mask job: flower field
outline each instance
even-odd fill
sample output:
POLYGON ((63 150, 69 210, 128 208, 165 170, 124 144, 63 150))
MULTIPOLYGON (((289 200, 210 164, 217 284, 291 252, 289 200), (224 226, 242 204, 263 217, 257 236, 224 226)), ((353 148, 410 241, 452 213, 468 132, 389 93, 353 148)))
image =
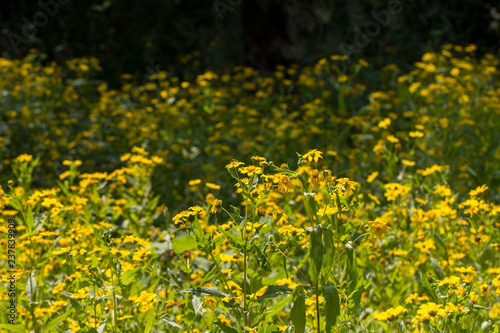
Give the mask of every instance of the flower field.
MULTIPOLYGON (((500 332, 500 78, 498 54, 475 57, 476 46, 447 45, 437 53, 425 53, 409 72, 390 64, 377 72, 365 60, 353 61, 344 56, 330 56, 309 67, 278 67, 272 75, 262 76, 251 68, 235 67, 224 73, 187 74, 181 79, 159 70, 142 83, 131 75, 122 74, 123 86, 116 91, 97 78, 100 67, 95 58, 78 58, 61 65, 43 63, 44 56, 34 51, 22 60, 0 59, 0 192, 1 294, 0 331, 10 332, 392 332, 500 332)), ((195 63, 198 55, 193 54, 182 60, 195 63)))

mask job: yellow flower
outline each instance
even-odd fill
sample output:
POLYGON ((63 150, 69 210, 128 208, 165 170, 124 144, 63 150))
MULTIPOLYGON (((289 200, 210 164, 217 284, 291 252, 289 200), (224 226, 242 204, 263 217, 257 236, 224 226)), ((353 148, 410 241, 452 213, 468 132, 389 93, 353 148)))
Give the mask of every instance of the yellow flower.
POLYGON ((32 161, 33 157, 31 156, 33 155, 23 154, 19 156, 18 155, 17 160, 22 163, 26 163, 32 161))
POLYGON ((278 191, 282 193, 285 193, 290 192, 293 190, 293 186, 288 176, 283 175, 280 179, 278 183, 278 191))
POLYGON ((78 323, 79 322, 73 321, 69 324, 69 328, 71 329, 71 333, 73 333, 77 332, 81 329, 78 323))
POLYGON ((491 296, 491 292, 487 284, 485 283, 483 283, 480 287, 480 294, 482 297, 491 296))
POLYGON ((473 197, 479 195, 479 194, 484 192, 489 188, 485 185, 483 185, 478 187, 474 190, 472 190, 469 192, 469 196, 473 197))
POLYGON ((239 168, 239 171, 244 174, 246 174, 250 177, 255 174, 262 174, 262 170, 264 170, 260 167, 252 166, 251 164, 251 166, 239 168))
POLYGON ((221 314, 217 317, 223 324, 230 325, 230 321, 227 319, 225 315, 221 314))
POLYGON ((189 186, 194 186, 200 184, 202 182, 201 179, 197 179, 193 180, 190 180, 188 183, 189 186))
POLYGON ((238 160, 233 159, 227 166, 226 164, 226 169, 238 168, 240 166, 245 164, 242 162, 236 161, 238 160))
POLYGON ((379 122, 378 125, 379 128, 387 129, 388 127, 391 123, 391 119, 389 118, 385 118, 385 119, 379 122))
POLYGON ((318 160, 322 158, 322 152, 317 150, 318 149, 312 149, 307 153, 302 156, 303 159, 308 161, 311 162, 314 160, 314 162, 318 162, 318 160))
POLYGON ((139 309, 140 312, 145 312, 152 308, 157 301, 156 296, 158 296, 154 293, 149 293, 143 290, 140 295, 137 295, 129 297, 129 300, 133 300, 140 308, 139 309))
POLYGON ((378 320, 387 320, 391 321, 399 318, 400 314, 404 314, 406 313, 406 309, 405 309, 401 306, 396 307, 398 308, 389 308, 387 311, 379 313, 374 313, 373 316, 378 320))
POLYGON ((210 209, 210 213, 215 214, 217 213, 217 208, 222 202, 222 201, 218 199, 214 199, 212 203, 212 205, 210 209))
POLYGON ((209 296, 204 299, 204 304, 208 307, 213 311, 215 310, 217 306, 217 302, 215 298, 209 296))
POLYGON ((315 168, 312 172, 310 181, 313 186, 316 187, 319 185, 320 177, 319 179, 320 174, 318 170, 316 169, 315 168))
POLYGON ((57 255, 66 253, 70 251, 71 249, 71 247, 64 247, 66 248, 62 248, 58 250, 52 252, 53 255, 57 255))
POLYGON ((415 162, 404 159, 400 162, 402 162, 403 165, 404 163, 404 165, 412 167, 413 166, 416 164, 415 162))
POLYGON ((398 143, 399 141, 400 140, 396 138, 396 137, 392 135, 388 135, 387 137, 387 141, 388 141, 392 143, 398 143))
POLYGON ((419 131, 411 131, 410 133, 409 131, 409 136, 411 137, 415 137, 419 138, 424 136, 424 133, 423 133, 419 131))
POLYGON ((377 238, 382 238, 387 232, 391 228, 387 226, 387 224, 378 218, 376 218, 376 220, 371 222, 370 228, 377 238))
POLYGON ((216 190, 218 190, 222 187, 219 185, 215 184, 207 182, 206 184, 205 182, 205 186, 208 186, 206 187, 216 190))
POLYGON ((339 194, 343 196, 349 196, 353 194, 355 189, 358 184, 357 182, 351 181, 347 178, 340 178, 334 180, 338 183, 334 187, 339 190, 339 194))
POLYGON ((428 316, 433 318, 434 317, 438 316, 443 317, 446 315, 446 311, 443 309, 443 305, 441 304, 437 304, 432 302, 428 302, 430 303, 423 304, 417 312, 417 314, 418 314, 425 317, 428 316))
POLYGON ((91 289, 89 287, 86 287, 79 289, 77 292, 73 293, 72 298, 75 299, 81 299, 86 297, 90 294, 86 293, 91 289))
POLYGON ((379 173, 380 172, 376 171, 372 173, 367 177, 367 182, 370 183, 371 183, 378 177, 379 173))

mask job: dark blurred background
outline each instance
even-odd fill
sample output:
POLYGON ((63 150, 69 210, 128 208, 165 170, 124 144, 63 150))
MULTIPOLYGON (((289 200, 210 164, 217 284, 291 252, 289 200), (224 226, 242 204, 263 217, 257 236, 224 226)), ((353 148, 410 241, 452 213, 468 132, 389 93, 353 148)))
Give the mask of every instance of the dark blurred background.
POLYGON ((208 68, 216 70, 235 65, 249 65, 264 72, 273 70, 278 64, 287 65, 293 63, 305 66, 331 54, 349 54, 353 57, 369 59, 372 64, 382 65, 394 62, 404 68, 420 58, 423 52, 438 49, 448 43, 463 45, 470 43, 478 45, 478 54, 498 51, 500 36, 500 4, 493 0, 457 0, 453 1, 407 0, 229 0, 193 0, 189 1, 171 0, 156 1, 150 0, 135 1, 127 0, 37 0, 0 1, 0 57, 21 58, 33 47, 48 55, 47 61, 62 61, 73 57, 96 56, 104 70, 99 74, 114 87, 118 87, 120 74, 129 73, 141 76, 161 69, 177 75, 185 75, 191 71, 199 72, 208 68))

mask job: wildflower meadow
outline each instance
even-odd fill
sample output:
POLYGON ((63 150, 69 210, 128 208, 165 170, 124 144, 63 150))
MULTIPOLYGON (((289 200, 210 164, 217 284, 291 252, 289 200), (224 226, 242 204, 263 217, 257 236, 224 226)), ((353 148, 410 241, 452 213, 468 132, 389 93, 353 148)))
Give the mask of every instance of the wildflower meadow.
MULTIPOLYGON (((250 67, 235 66, 224 72, 197 73, 180 78, 163 71, 153 72, 145 82, 123 73, 121 89, 112 89, 96 76, 102 68, 95 57, 76 58, 61 65, 44 62, 45 56, 34 49, 22 60, 0 59, 0 263, 1 295, 0 332, 113 332, 259 332, 500 332, 500 59, 497 53, 476 57, 476 45, 447 45, 441 51, 424 53, 408 72, 392 64, 376 71, 369 62, 336 55, 321 59, 313 67, 279 66, 271 75, 262 75, 250 67)), ((195 61, 199 54, 183 57, 184 62, 195 61)))

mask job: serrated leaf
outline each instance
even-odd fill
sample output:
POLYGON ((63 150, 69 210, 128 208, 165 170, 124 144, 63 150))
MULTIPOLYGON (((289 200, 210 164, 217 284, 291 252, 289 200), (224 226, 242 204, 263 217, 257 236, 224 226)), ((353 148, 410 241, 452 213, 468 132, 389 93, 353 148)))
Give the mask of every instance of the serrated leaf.
POLYGON ((136 282, 138 279, 139 271, 140 273, 140 268, 135 268, 133 269, 127 270, 124 274, 120 276, 120 280, 123 285, 128 285, 133 282, 136 282))
POLYGON ((331 328, 336 325, 337 318, 340 314, 340 305, 338 292, 336 286, 332 285, 332 286, 322 286, 323 296, 325 298, 326 308, 325 310, 326 314, 326 332, 329 333, 331 332, 331 328))
POLYGON ((299 285, 295 289, 293 293, 293 304, 292 309, 290 314, 291 318, 296 330, 300 333, 304 333, 305 329, 306 321, 306 313, 305 298, 305 294, 303 286, 299 285))
POLYGON ((191 288, 182 290, 180 291, 186 293, 190 293, 192 294, 199 297, 204 296, 208 296, 206 295, 217 297, 228 297, 229 295, 219 290, 218 288, 214 287, 197 287, 195 288, 191 288))
POLYGON ((197 244, 196 240, 190 237, 183 237, 179 238, 174 238, 172 241, 172 248, 178 253, 183 253, 187 250, 191 250, 196 248, 197 244))
POLYGON ((316 281, 317 277, 318 277, 322 267, 324 252, 324 247, 322 239, 322 232, 323 232, 321 224, 314 227, 307 228, 307 231, 310 235, 310 257, 312 260, 314 268, 313 271, 313 281, 316 281))
POLYGON ((262 295, 257 298, 257 300, 261 300, 270 298, 274 298, 284 294, 287 294, 294 291, 292 289, 282 285, 270 285, 268 286, 267 286, 266 290, 262 295))

